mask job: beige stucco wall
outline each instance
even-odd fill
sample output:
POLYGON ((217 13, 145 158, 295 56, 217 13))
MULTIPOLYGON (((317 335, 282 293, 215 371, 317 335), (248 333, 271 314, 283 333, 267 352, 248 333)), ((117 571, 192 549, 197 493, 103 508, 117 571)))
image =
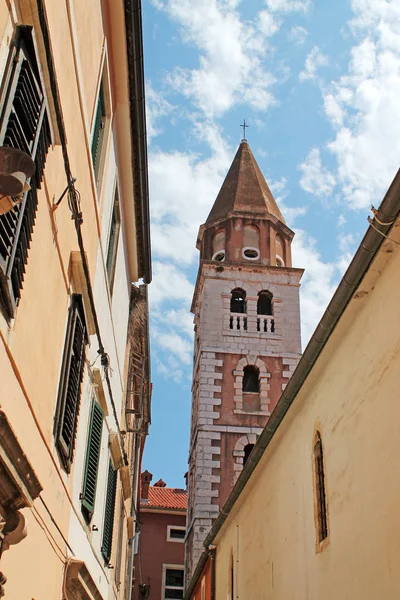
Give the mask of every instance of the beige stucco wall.
MULTIPOLYGON (((75 557, 85 561, 104 598, 117 596, 114 571, 107 568, 100 554, 106 483, 109 457, 108 430, 116 428, 111 409, 105 423, 99 472, 99 494, 94 522, 100 531, 96 534, 84 524, 80 511, 80 505, 89 411, 94 392, 87 367, 84 374, 74 462, 69 476, 63 470, 54 445, 53 426, 71 291, 70 252, 78 250, 77 237, 66 197, 55 211, 53 206, 67 186, 61 148, 57 143, 48 152, 28 260, 20 303, 14 320, 8 323, 0 312, 0 405, 7 417, 43 488, 42 496, 57 524, 58 531, 39 498, 23 512, 28 521, 28 537, 2 555, 0 569, 7 577, 6 598, 22 600, 62 598, 61 592, 65 558, 73 552, 75 557)), ((109 354, 113 371, 111 381, 117 414, 121 417, 125 388, 125 353, 131 282, 137 278, 133 181, 128 113, 109 126, 103 163, 104 171, 100 186, 96 187, 90 151, 92 122, 103 64, 118 53, 106 44, 108 11, 116 7, 116 2, 84 1, 45 0, 46 11, 73 176, 77 178, 76 187, 80 193, 84 224, 82 230, 104 347, 109 354), (115 183, 120 178, 121 217, 123 221, 120 232, 113 299, 109 294, 105 264, 115 183), (118 161, 114 140, 125 160, 118 161), (125 129, 123 140, 118 135, 117 126, 125 129)), ((7 0, 0 1, 0 81, 10 42, 16 24, 33 24, 35 36, 39 33, 35 0, 15 0, 9 13, 7 0)), ((106 92, 112 111, 112 98, 121 102, 122 88, 127 102, 127 79, 118 82, 119 93, 110 76, 110 85, 106 92)), ((91 335, 86 356, 92 364, 98 359, 96 337, 91 335)), ((112 561, 115 562, 120 490, 119 486, 116 507, 112 561)), ((118 22, 119 39, 115 42, 125 49, 123 21, 118 22)), ((44 71, 45 57, 39 34, 38 39, 39 56, 44 71)), ((109 64, 109 72, 120 71, 124 67, 109 64)), ((118 2, 118 16, 123 17, 122 2, 118 2)), ((126 55, 121 51, 120 62, 126 61, 126 55)), ((127 545, 126 521, 123 536, 127 545)), ((56 129, 56 120, 52 114, 52 126, 56 129)), ((45 87, 46 94, 50 98, 50 87, 45 87)), ((128 515, 130 506, 127 500, 125 507, 128 515)))
POLYGON ((399 594, 400 574, 397 565, 400 555, 400 481, 397 475, 397 459, 400 453, 398 383, 400 359, 400 286, 399 282, 400 254, 392 244, 393 255, 381 252, 360 288, 369 293, 353 299, 313 370, 288 412, 215 541, 217 548, 217 599, 231 598, 229 588, 230 559, 233 554, 235 577, 235 599, 250 600, 317 600, 358 599, 371 600, 397 598, 399 594), (312 450, 315 428, 321 431, 324 448, 329 525, 329 541, 323 552, 317 552, 316 543, 312 450))

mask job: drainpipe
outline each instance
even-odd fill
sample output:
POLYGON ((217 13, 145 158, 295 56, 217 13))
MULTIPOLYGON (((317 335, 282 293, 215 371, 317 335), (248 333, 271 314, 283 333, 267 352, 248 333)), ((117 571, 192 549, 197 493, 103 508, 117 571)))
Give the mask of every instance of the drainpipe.
POLYGON ((216 546, 212 546, 211 548, 210 546, 210 558, 211 564, 210 591, 210 600, 216 600, 216 546))

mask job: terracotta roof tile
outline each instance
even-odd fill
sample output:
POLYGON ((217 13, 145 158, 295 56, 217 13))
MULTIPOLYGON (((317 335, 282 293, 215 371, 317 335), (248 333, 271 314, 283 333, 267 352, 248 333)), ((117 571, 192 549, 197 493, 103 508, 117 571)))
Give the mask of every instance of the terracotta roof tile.
POLYGON ((142 508, 158 508, 177 509, 186 510, 187 506, 187 493, 185 489, 162 487, 154 486, 150 486, 148 492, 148 501, 141 499, 140 504, 142 508))

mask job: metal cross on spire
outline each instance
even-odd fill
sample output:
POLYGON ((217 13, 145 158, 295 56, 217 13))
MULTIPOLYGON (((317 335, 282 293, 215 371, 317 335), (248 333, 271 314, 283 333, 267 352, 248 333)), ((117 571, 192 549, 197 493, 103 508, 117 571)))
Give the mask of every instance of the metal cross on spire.
POLYGON ((249 127, 249 125, 246 125, 246 123, 245 118, 243 124, 239 125, 243 128, 243 139, 246 140, 246 134, 245 129, 249 127))

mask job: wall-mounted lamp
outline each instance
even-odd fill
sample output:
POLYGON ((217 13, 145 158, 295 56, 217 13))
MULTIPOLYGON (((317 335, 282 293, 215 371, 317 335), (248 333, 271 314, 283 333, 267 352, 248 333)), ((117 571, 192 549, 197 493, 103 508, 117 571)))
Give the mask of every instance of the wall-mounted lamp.
POLYGON ((26 181, 34 174, 36 166, 34 162, 28 154, 18 149, 10 147, 2 146, 0 149, 0 215, 7 213, 23 200, 23 194, 31 188, 26 181))

